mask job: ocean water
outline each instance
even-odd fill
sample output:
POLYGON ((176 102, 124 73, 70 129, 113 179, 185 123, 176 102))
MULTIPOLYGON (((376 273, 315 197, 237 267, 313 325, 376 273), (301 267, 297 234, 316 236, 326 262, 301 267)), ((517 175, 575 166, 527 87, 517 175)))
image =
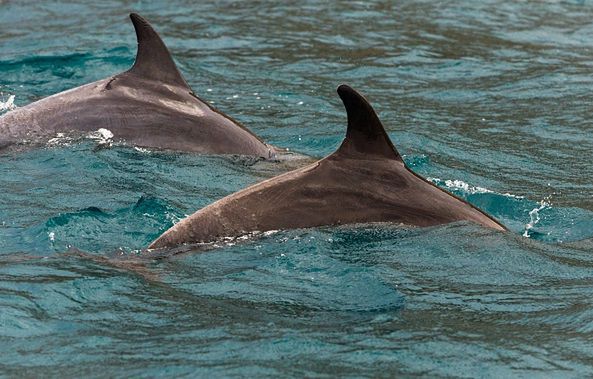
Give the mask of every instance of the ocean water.
POLYGON ((144 261, 139 270, 107 263, 104 258, 132 257, 182 217, 234 191, 303 164, 302 159, 277 162, 144 150, 91 138, 76 142, 61 138, 39 149, 0 153, 0 376, 104 377, 305 376, 587 377, 593 375, 593 125, 590 119, 593 82, 593 1, 505 1, 461 1, 269 2, 265 1, 169 2, 123 1, 89 2, 0 2, 0 112, 6 112, 40 98, 126 70, 135 58, 135 35, 127 15, 134 10, 147 18, 163 38, 195 92, 269 142, 316 159, 332 152, 345 135, 346 115, 334 89, 345 82, 365 93, 377 110, 397 148, 414 171, 481 208, 509 227, 510 233, 500 233, 463 223, 431 228, 405 228, 380 224, 283 231, 227 242, 203 252, 191 251, 162 259, 144 261))

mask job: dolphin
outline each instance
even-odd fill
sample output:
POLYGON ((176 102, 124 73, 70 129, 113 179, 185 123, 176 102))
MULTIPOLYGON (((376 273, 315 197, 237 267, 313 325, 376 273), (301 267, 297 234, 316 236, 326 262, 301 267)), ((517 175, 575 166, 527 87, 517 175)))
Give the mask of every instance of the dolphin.
POLYGON ((53 137, 58 133, 89 132, 105 129, 113 134, 113 140, 120 140, 142 147, 176 150, 207 154, 232 154, 274 158, 274 149, 236 121, 211 106, 196 96, 177 68, 167 48, 159 36, 147 21, 134 12, 130 16, 136 32, 138 47, 135 63, 129 70, 111 77, 53 95, 7 113, 0 118, 0 147, 6 147, 25 141, 34 142, 53 137))
POLYGON ((264 181, 221 199, 177 223, 153 242, 148 249, 169 248, 184 244, 213 242, 224 237, 234 237, 250 233, 334 225, 386 222, 422 227, 461 221, 470 221, 486 227, 502 231, 507 230, 504 226, 469 203, 439 188, 416 174, 409 169, 392 143, 373 108, 363 96, 347 85, 341 85, 337 90, 347 112, 348 123, 346 136, 341 145, 334 153, 310 165, 264 181))

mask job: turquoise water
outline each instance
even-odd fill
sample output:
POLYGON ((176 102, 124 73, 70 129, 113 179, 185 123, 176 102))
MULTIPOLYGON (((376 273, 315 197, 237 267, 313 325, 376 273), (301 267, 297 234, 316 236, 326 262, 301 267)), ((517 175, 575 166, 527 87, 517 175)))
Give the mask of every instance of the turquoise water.
POLYGON ((362 91, 373 102, 396 146, 414 171, 475 204, 507 225, 513 232, 502 234, 463 223, 423 229, 368 225, 288 231, 222 244, 217 249, 147 262, 142 272, 103 263, 100 257, 132 256, 179 219, 225 195, 299 165, 302 161, 264 162, 235 157, 209 157, 104 145, 92 139, 76 142, 59 140, 41 149, 0 154, 0 375, 11 376, 294 376, 582 376, 593 376, 593 215, 591 91, 593 84, 593 3, 586 1, 344 2, 327 9, 324 2, 299 2, 293 5, 266 2, 158 3, 113 1, 85 4, 0 2, 0 104, 22 106, 39 98, 114 74, 132 65, 136 38, 126 14, 135 10, 150 20, 163 37, 195 92, 243 123, 268 142, 308 156, 321 157, 335 150, 345 133, 345 114, 334 89, 343 81, 362 91), (80 257, 79 249, 99 259, 80 257))

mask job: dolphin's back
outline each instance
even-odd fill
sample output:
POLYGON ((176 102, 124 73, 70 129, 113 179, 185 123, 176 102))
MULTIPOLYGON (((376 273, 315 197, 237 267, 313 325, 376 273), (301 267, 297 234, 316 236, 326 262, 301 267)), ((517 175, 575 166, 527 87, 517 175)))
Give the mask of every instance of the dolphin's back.
POLYGON ((156 240, 149 248, 173 246, 189 242, 210 242, 225 237, 232 237, 252 232, 362 223, 386 222, 424 227, 460 221, 470 221, 488 227, 504 230, 498 223, 466 202, 457 198, 426 182, 409 171, 402 165, 397 165, 387 160, 379 161, 349 161, 330 157, 307 167, 256 185, 222 199, 184 219, 156 240), (360 166, 361 163, 369 163, 366 168, 360 166), (377 170, 381 170, 381 175, 377 177, 377 170))
POLYGON ((59 93, 10 112, 0 118, 0 146, 24 140, 35 142, 53 136, 57 133, 94 131, 102 128, 111 131, 115 139, 123 140, 139 146, 189 151, 208 154, 231 154, 252 155, 268 158, 273 155, 273 150, 243 126, 207 104, 196 96, 180 73, 163 41, 147 22, 137 14, 131 14, 138 41, 138 51, 134 65, 127 71, 114 76, 59 93))
POLYGON ((459 221, 468 221, 499 230, 506 230, 503 226, 467 202, 448 193, 421 178, 408 169, 386 133, 376 114, 366 99, 348 86, 340 86, 338 92, 344 103, 348 114, 348 127, 345 139, 336 152, 312 165, 268 180, 226 197, 210 205, 178 223, 153 242, 150 248, 172 247, 183 243, 210 242, 222 237, 231 237, 251 232, 358 223, 387 222, 423 227, 459 221))

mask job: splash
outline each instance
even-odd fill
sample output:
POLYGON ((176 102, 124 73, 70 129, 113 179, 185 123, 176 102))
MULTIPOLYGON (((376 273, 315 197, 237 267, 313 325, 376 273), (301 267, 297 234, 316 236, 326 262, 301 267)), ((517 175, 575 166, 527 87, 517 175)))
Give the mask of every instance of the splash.
POLYGON ((449 188, 461 189, 462 190, 470 194, 487 193, 493 193, 493 191, 482 187, 476 186, 471 186, 467 183, 463 181, 459 180, 445 180, 444 184, 449 188))
POLYGON ((530 232, 540 220, 540 212, 544 210, 545 208, 549 208, 551 204, 548 199, 544 199, 539 202, 539 206, 533 209, 529 212, 530 220, 525 226, 524 232, 522 236, 527 238, 531 238, 530 232))
POLYGON ((134 147, 135 150, 142 153, 147 154, 153 153, 152 152, 152 151, 148 149, 139 147, 135 146, 137 147, 134 147))
POLYGON ((171 212, 167 212, 169 211, 165 212, 165 218, 174 225, 181 221, 183 218, 187 217, 187 215, 184 217, 180 217, 177 215, 171 212))
POLYGON ((97 142, 99 146, 110 146, 113 141, 112 140, 114 136, 114 135, 110 130, 103 128, 101 128, 96 131, 92 132, 87 135, 87 138, 91 139, 97 142))
POLYGON ((9 95, 7 100, 3 102, 4 94, 0 92, 0 112, 3 111, 9 111, 13 110, 17 108, 16 104, 14 103, 15 97, 15 95, 9 95))
MULTIPOLYGON (((449 179, 445 180, 438 178, 432 178, 428 177, 427 180, 437 185, 445 186, 450 189, 456 190, 460 190, 470 195, 475 194, 499 194, 487 188, 477 186, 473 186, 461 180, 451 180, 449 179)), ((498 195, 519 199, 525 198, 522 196, 516 195, 508 193, 502 193, 498 195)))
POLYGON ((65 135, 65 133, 57 133, 55 137, 47 141, 47 146, 51 147, 66 146, 70 146, 73 140, 72 138, 65 135))

